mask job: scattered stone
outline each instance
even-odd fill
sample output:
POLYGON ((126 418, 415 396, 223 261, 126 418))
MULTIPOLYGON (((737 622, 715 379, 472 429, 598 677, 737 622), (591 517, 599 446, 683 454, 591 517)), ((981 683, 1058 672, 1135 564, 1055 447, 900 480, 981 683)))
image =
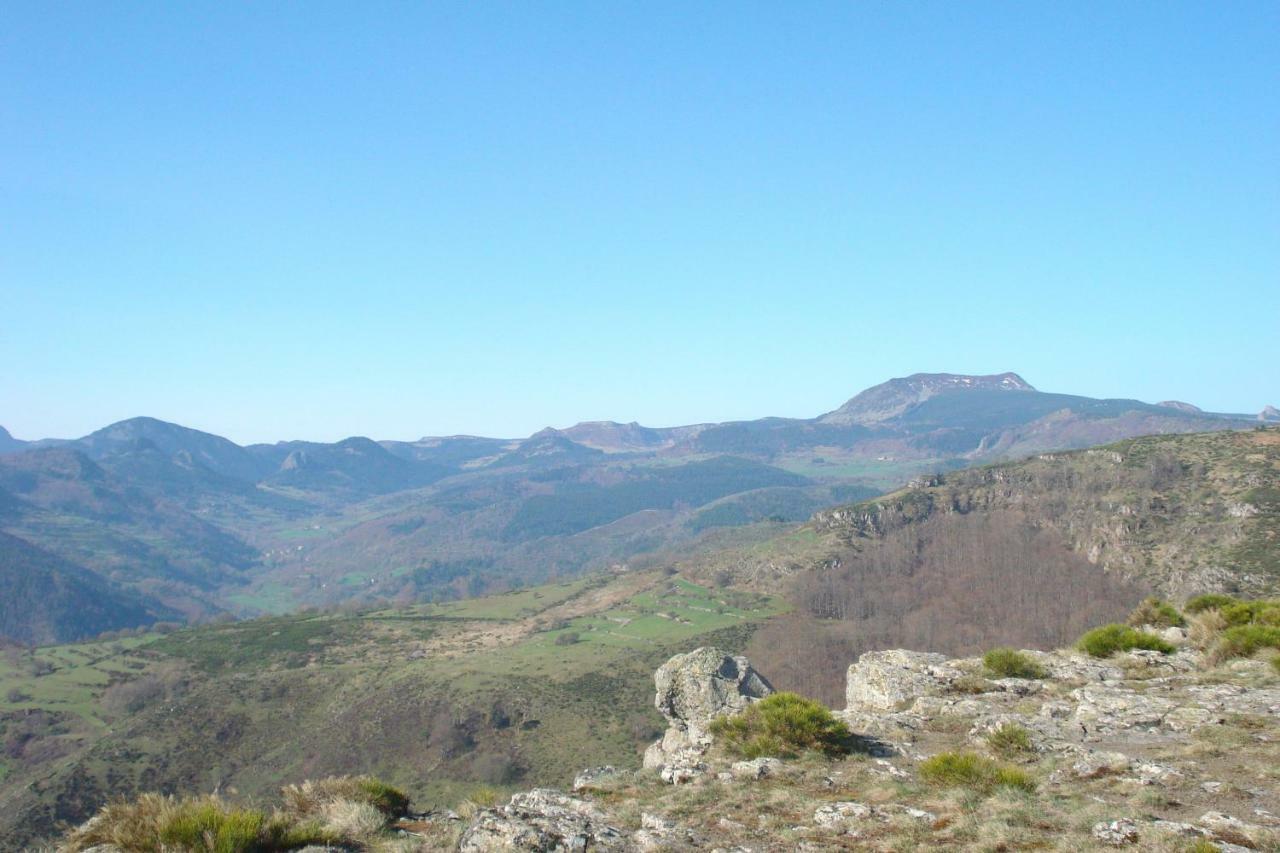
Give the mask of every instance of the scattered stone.
POLYGON ((736 762, 730 766, 730 774, 736 778, 756 780, 777 774, 782 767, 782 763, 779 759, 770 757, 762 757, 750 760, 736 762))
POLYGON ((1215 811, 1210 811, 1202 815, 1198 820, 1198 824, 1208 830, 1216 840, 1241 845, 1251 845, 1256 838, 1266 833, 1266 829, 1259 825, 1248 823, 1230 815, 1215 811))
POLYGON ((1207 837, 1211 834, 1206 830, 1189 823, 1161 820, 1155 820, 1152 825, 1157 830, 1176 836, 1188 838, 1202 838, 1207 837))
POLYGON ((1139 838, 1139 826, 1133 821, 1126 818, 1109 822, 1099 822, 1092 827, 1092 834, 1095 840, 1108 846, 1119 847, 1136 843, 1139 838))
POLYGON ((1071 765, 1071 772, 1076 778, 1085 779, 1092 779, 1107 775, 1121 774, 1129 769, 1132 763, 1131 759, 1122 753, 1116 752, 1107 752, 1089 751, 1071 765))
POLYGON ((848 801, 832 803, 818 808, 814 813, 813 817, 814 823, 820 827, 828 829, 842 827, 851 821, 864 820, 871 817, 873 809, 862 803, 848 801))
POLYGON ((642 851, 653 851, 667 849, 687 849, 694 842, 689 831, 681 831, 675 822, 657 815, 642 812, 641 827, 631 838, 635 849, 642 851))
POLYGON ((873 761, 885 773, 894 778, 905 779, 910 778, 910 774, 898 768, 889 761, 885 759, 878 758, 873 761))
POLYGON ((572 790, 578 792, 586 789, 599 787, 601 783, 618 775, 619 771, 611 764, 599 767, 586 769, 580 772, 573 781, 572 790))
POLYGON ((1140 762, 1134 765, 1132 769, 1140 783, 1146 785, 1163 785, 1174 784, 1182 780, 1185 776, 1179 771, 1170 767, 1151 762, 1140 762))
POLYGON ((482 811, 464 833, 458 848, 461 853, 485 853, 510 850, 549 851, 623 850, 626 846, 625 837, 620 830, 608 824, 604 814, 592 804, 550 789, 535 789, 514 795, 507 805, 482 811))

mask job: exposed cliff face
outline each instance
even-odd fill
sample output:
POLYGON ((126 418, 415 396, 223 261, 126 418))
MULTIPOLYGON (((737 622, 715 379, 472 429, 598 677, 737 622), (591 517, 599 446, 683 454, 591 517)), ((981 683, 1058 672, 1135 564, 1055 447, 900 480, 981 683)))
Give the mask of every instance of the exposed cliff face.
POLYGON ((1280 435, 1269 430, 1211 435, 1150 437, 1131 440, 1109 448, 1041 456, 1024 462, 937 475, 916 481, 907 489, 883 499, 818 512, 811 521, 814 529, 855 547, 863 547, 888 533, 937 516, 1016 511, 1040 529, 1051 531, 1092 563, 1144 583, 1173 598, 1209 591, 1239 591, 1262 594, 1276 590, 1280 577, 1280 435))

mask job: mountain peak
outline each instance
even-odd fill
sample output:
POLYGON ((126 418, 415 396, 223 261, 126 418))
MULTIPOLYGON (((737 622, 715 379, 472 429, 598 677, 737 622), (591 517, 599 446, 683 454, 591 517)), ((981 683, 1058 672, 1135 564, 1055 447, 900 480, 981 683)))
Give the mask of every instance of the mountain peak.
POLYGON ((838 409, 821 417, 819 422, 833 424, 874 424, 890 419, 931 398, 942 394, 981 391, 1035 392, 1035 388, 1013 371, 989 375, 973 375, 942 373, 918 373, 905 377, 895 378, 861 392, 838 409))
POLYGON ((1192 404, 1181 401, 1173 400, 1166 400, 1155 404, 1161 407, 1169 408, 1187 413, 1196 414, 1202 413, 1203 410, 1192 404))

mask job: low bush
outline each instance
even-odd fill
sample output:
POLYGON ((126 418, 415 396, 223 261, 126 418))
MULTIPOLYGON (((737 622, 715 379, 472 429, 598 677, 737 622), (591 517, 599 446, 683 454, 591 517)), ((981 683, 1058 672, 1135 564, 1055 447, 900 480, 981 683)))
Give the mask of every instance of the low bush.
POLYGON ((1031 776, 1023 770, 1003 764, 972 752, 946 752, 935 755, 921 763, 919 771, 922 780, 929 784, 941 787, 962 788, 988 794, 997 787, 1007 787, 1031 792, 1036 786, 1031 776))
POLYGON ((1203 611, 1220 609, 1225 606, 1237 602, 1236 598, 1228 595, 1216 593, 1209 593, 1196 596, 1187 601, 1183 609, 1187 614, 1195 614, 1203 611))
POLYGON ((711 725, 711 733, 720 738, 729 751, 746 758, 766 756, 791 757, 804 752, 816 752, 831 756, 845 755, 853 750, 856 742, 848 727, 821 704, 793 693, 778 692, 752 704, 744 711, 736 715, 717 718, 711 725))
POLYGON ((1174 646, 1153 634, 1137 630, 1129 626, 1118 624, 1111 624, 1092 629, 1085 633, 1077 643, 1077 648, 1093 657, 1106 658, 1118 652, 1136 649, 1157 651, 1166 654, 1174 652, 1174 646))
POLYGON ((281 814, 268 814, 259 810, 234 806, 216 797, 175 798, 156 794, 145 794, 130 802, 117 802, 104 807, 92 820, 71 833, 63 850, 82 851, 101 845, 129 851, 185 850, 194 853, 273 853, 315 845, 339 844, 342 840, 314 823, 298 823, 281 814))
POLYGON ((1009 757, 1021 754, 1033 753, 1035 750, 1028 730, 1022 726, 1014 723, 1005 723, 988 733, 986 737, 987 744, 994 752, 1009 757))
POLYGON ((1048 677, 1048 672, 1029 656, 1012 648, 1002 647, 988 650, 983 657, 983 665, 989 675, 1002 678, 1041 679, 1048 677))
POLYGON ((1210 609, 1199 612, 1191 618, 1188 630, 1188 640, 1196 648, 1202 650, 1208 649, 1228 626, 1219 609, 1210 609))
POLYGON ((1221 613, 1229 626, 1237 626, 1253 624, 1280 626, 1280 601, 1272 600, 1255 600, 1251 601, 1237 601, 1219 608, 1221 613))
POLYGON ((1259 651, 1265 648, 1280 650, 1280 627, 1257 624, 1246 624, 1227 628, 1222 634, 1212 651, 1213 658, 1218 661, 1234 658, 1251 657, 1259 651))
POLYGON ((281 793, 286 812, 296 817, 303 818, 319 816, 329 804, 339 801, 362 803, 372 806, 390 820, 407 814, 410 800, 404 792, 375 778, 368 776, 336 776, 313 780, 309 780, 299 785, 292 785, 282 788, 281 793))
POLYGON ((1129 626, 1138 627, 1148 625, 1165 628, 1170 627, 1186 627, 1186 620, 1181 613, 1169 603, 1156 597, 1148 597, 1131 612, 1126 621, 1129 626))

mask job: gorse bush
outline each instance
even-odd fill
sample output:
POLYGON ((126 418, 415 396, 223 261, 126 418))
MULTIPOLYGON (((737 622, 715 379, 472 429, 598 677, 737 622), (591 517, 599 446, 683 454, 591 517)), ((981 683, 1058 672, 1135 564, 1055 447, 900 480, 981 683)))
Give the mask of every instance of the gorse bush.
POLYGON ((1005 723, 987 734, 986 739, 988 746, 996 753, 1006 756, 1030 753, 1035 751, 1029 731, 1024 727, 1014 723, 1005 723))
POLYGON ((1280 601, 1274 600, 1254 600, 1252 601, 1237 601, 1219 608, 1221 613, 1229 626, 1236 626, 1255 624, 1268 625, 1280 627, 1280 601))
POLYGON ((1209 610, 1220 609, 1229 604, 1235 603, 1237 599, 1228 595, 1216 593, 1209 593, 1196 596, 1188 600, 1182 609, 1188 614, 1194 614, 1209 610))
POLYGON ((778 692, 752 704, 744 711, 736 715, 717 718, 711 725, 711 732, 721 739, 729 751, 746 758, 766 756, 791 757, 804 752, 818 752, 832 757, 847 754, 854 749, 856 741, 846 725, 835 717, 829 709, 814 701, 789 692, 778 692))
POLYGON ((1134 627, 1149 625, 1159 627, 1186 627, 1186 620, 1181 613, 1169 603, 1156 597, 1148 597, 1127 617, 1127 624, 1134 627))
POLYGON ((1001 647, 990 650, 983 655, 983 665, 988 674, 994 677, 1032 679, 1042 679, 1047 677, 1047 671, 1027 655, 1012 648, 1001 647))
POLYGON ((921 763, 919 771, 922 780, 929 784, 941 787, 962 788, 982 793, 988 793, 998 787, 1007 787, 1027 791, 1035 790, 1035 783, 1031 776, 1026 772, 971 752, 946 752, 935 755, 921 763))
POLYGON ((1092 629, 1085 633, 1078 641, 1077 648, 1093 657, 1106 658, 1118 652, 1136 649, 1157 651, 1166 654, 1174 652, 1174 646, 1153 634, 1137 630, 1125 625, 1111 624, 1092 629))
POLYGON ((1268 625, 1250 624, 1230 627, 1223 632, 1213 651, 1213 657, 1219 661, 1234 658, 1244 658, 1251 657, 1261 649, 1268 648, 1280 650, 1280 628, 1268 625))

